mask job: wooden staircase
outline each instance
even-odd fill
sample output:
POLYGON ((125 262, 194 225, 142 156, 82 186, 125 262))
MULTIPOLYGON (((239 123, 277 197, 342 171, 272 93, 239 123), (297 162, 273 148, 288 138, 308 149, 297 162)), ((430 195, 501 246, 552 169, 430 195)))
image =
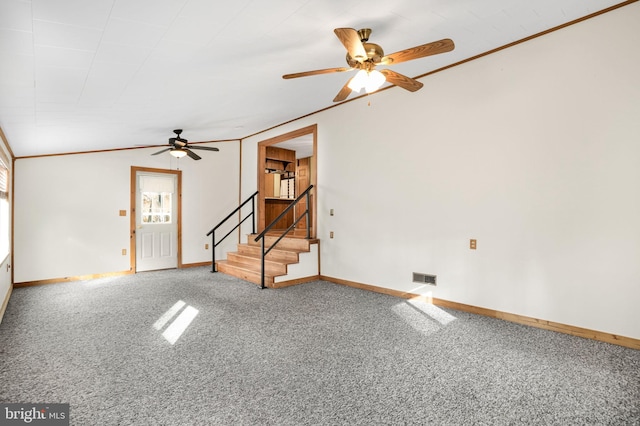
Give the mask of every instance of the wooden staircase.
MULTIPOLYGON (((294 235, 283 238, 265 257, 265 286, 269 288, 281 287, 275 281, 276 277, 286 276, 288 272, 288 265, 295 264, 300 261, 300 254, 310 252, 310 245, 317 242, 317 240, 308 240, 299 236, 294 235)), ((261 243, 255 241, 256 234, 249 234, 247 243, 238 244, 236 252, 228 252, 226 260, 217 261, 217 271, 260 285, 261 281, 261 243)), ((278 236, 265 235, 265 248, 269 247, 277 240, 278 236)))

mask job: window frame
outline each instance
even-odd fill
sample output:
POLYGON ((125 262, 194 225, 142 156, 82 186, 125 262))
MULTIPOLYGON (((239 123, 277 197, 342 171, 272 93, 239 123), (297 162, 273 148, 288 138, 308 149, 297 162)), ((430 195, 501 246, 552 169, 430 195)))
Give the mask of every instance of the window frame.
POLYGON ((173 193, 169 192, 162 192, 144 191, 140 194, 142 198, 141 201, 140 222, 146 225, 165 224, 172 224, 174 216, 173 207, 173 193), (151 203, 148 210, 145 207, 144 197, 148 197, 151 203), (155 203, 154 201, 157 196, 159 202, 155 203), (145 217, 149 217, 149 221, 145 221, 145 217), (156 220, 157 218, 161 220, 156 220))

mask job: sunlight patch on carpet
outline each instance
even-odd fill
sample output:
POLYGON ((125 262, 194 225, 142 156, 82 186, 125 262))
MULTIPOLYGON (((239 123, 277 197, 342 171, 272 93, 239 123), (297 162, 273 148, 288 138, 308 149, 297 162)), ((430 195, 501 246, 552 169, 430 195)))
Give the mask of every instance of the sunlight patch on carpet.
POLYGON ((191 306, 187 306, 174 321, 169 326, 162 334, 165 339, 172 345, 177 341, 188 327, 199 312, 197 309, 191 306))
POLYGON ((171 345, 175 344, 197 315, 199 313, 198 309, 191 306, 187 306, 185 302, 181 300, 179 300, 160 317, 153 325, 154 329, 159 331, 179 313, 180 313, 170 325, 165 330, 162 335, 171 345))
POLYGON ((187 304, 181 300, 177 302, 168 310, 154 323, 153 327, 157 330, 162 329, 167 323, 169 321, 187 304))
POLYGON ((443 310, 425 301, 420 297, 398 303, 390 309, 411 327, 422 334, 427 335, 432 334, 456 319, 456 318, 443 310))
POLYGON ((455 320, 457 318, 440 308, 432 304, 427 302, 422 298, 419 297, 410 299, 406 302, 418 310, 429 316, 431 318, 443 325, 446 325, 455 320))

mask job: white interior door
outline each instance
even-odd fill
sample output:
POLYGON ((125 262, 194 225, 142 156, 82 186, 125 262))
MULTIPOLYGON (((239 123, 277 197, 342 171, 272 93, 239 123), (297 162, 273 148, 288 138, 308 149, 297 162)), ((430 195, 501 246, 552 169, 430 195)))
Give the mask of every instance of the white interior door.
POLYGON ((168 174, 144 172, 137 172, 136 177, 137 186, 136 191, 136 272, 174 268, 178 266, 177 256, 178 246, 178 211, 177 176, 173 174, 168 174))

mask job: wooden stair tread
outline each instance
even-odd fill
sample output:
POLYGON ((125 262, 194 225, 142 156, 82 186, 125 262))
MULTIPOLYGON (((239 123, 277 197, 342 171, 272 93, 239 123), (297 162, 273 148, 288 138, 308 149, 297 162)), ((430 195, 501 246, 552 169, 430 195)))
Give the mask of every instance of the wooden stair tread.
MULTIPOLYGON (((274 249, 287 250, 300 250, 300 252, 306 252, 310 251, 310 243, 308 239, 302 238, 285 237, 278 242, 274 249)), ((255 241, 256 234, 252 234, 248 236, 248 244, 254 246, 261 246, 261 241, 255 241)), ((269 235, 265 235, 265 246, 267 247, 274 243, 278 237, 269 235)))
MULTIPOLYGON (((299 258, 299 254, 306 252, 302 250, 286 250, 274 248, 267 254, 266 259, 281 262, 297 263, 299 258)), ((239 253, 253 255, 260 257, 261 255, 261 247, 253 245, 245 244, 238 244, 237 248, 238 248, 237 252, 239 253)))
MULTIPOLYGON (((233 264, 241 264, 250 269, 260 271, 261 267, 261 257, 246 255, 235 252, 231 252, 227 254, 227 261, 233 264)), ((271 275, 286 275, 288 262, 281 262, 265 259, 265 271, 271 275)))
MULTIPOLYGON (((285 238, 298 239, 306 239, 306 232, 300 233, 295 233, 289 232, 285 238)), ((268 237, 280 237, 282 234, 282 232, 269 232, 265 235, 268 237)), ((318 242, 318 238, 311 238, 307 241, 309 241, 313 243, 317 243, 318 242)), ((251 234, 254 235, 254 239, 257 234, 251 234)))
MULTIPOLYGON (((260 274, 260 269, 247 264, 242 263, 228 260, 217 261, 217 265, 224 264, 227 266, 252 272, 257 272, 255 273, 260 274)), ((265 270, 265 276, 273 277, 278 276, 286 275, 286 273, 274 273, 273 271, 265 270)))
MULTIPOLYGON (((231 252, 227 255, 232 254, 238 257, 260 261, 261 261, 261 257, 259 253, 231 252)), ((265 264, 272 264, 285 265, 294 263, 298 262, 285 259, 271 258, 267 256, 265 259, 265 264)))
MULTIPOLYGON (((310 252, 308 250, 292 248, 281 248, 275 247, 270 250, 268 254, 276 254, 287 257, 287 254, 292 253, 297 254, 310 252)), ((246 247, 249 247, 249 250, 255 249, 258 254, 260 253, 261 245, 245 244, 246 247)))

